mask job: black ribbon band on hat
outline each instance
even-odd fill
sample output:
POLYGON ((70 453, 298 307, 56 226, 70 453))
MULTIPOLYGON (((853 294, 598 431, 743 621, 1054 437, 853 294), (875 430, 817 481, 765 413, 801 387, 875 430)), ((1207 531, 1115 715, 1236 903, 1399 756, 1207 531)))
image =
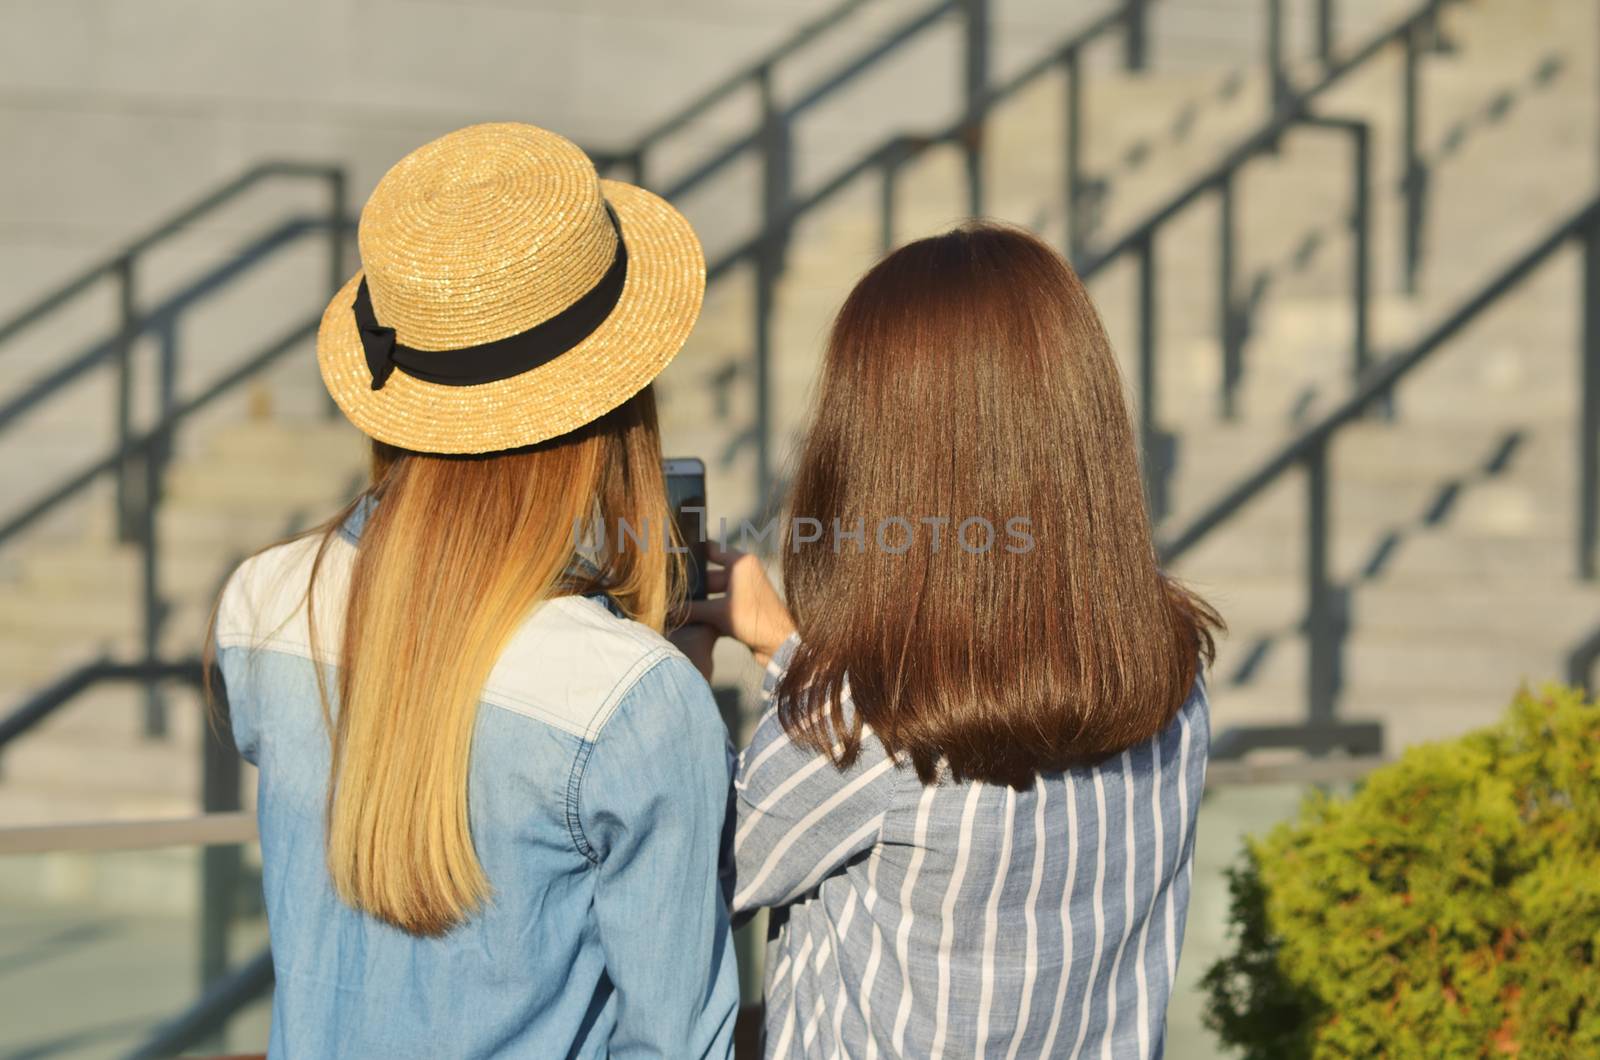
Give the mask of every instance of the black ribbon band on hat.
POLYGON ((380 390, 396 368, 418 379, 439 385, 470 386, 503 380, 548 363, 589 337, 610 315, 620 297, 626 279, 627 252, 616 215, 606 203, 607 214, 617 234, 616 253, 610 268, 597 284, 561 313, 523 332, 477 346, 445 351, 422 351, 397 343, 395 329, 378 324, 364 275, 352 306, 372 380, 371 389, 380 390))

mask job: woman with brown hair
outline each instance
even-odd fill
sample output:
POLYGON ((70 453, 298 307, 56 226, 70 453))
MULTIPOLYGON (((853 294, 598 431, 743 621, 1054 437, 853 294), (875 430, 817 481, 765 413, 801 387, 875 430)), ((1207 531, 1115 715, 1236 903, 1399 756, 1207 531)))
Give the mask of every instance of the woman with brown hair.
POLYGON ((1165 1012, 1181 943, 1209 729, 1201 666, 1211 656, 1216 613, 1158 569, 1117 365, 1087 291, 1062 257, 1024 231, 978 222, 897 250, 868 273, 849 296, 832 329, 813 417, 794 478, 783 568, 787 609, 753 557, 719 551, 711 585, 726 595, 696 606, 698 617, 743 642, 768 665, 770 705, 738 767, 734 910, 773 909, 766 969, 767 1056, 1151 1057, 1161 1054, 1165 1012))
POLYGON ((340 410, 373 441, 372 482, 354 503, 315 532, 258 553, 232 575, 220 599, 213 636, 238 749, 260 769, 257 802, 275 980, 270 1048, 272 1057, 728 1057, 739 990, 717 871, 730 782, 725 730, 706 681, 661 633, 682 583, 665 541, 668 513, 651 382, 680 349, 699 313, 705 280, 701 249, 684 217, 649 191, 598 178, 590 160, 568 140, 533 126, 507 123, 468 127, 417 149, 384 175, 360 216, 362 269, 327 306, 316 344, 323 379, 340 410), (647 531, 628 548, 600 529, 622 523, 647 531))

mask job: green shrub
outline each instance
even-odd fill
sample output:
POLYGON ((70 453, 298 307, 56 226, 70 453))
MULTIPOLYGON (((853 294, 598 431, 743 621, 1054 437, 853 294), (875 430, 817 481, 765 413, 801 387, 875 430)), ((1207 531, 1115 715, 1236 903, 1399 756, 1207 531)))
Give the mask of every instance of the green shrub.
POLYGON ((1234 951, 1211 967, 1205 978, 1208 1025, 1248 1060, 1441 1057, 1600 1058, 1600 1052, 1600 739, 1600 714, 1573 691, 1552 686, 1539 695, 1521 693, 1503 723, 1456 740, 1418 747, 1373 773, 1350 798, 1308 797, 1297 820, 1249 843, 1241 864, 1230 873, 1234 951))

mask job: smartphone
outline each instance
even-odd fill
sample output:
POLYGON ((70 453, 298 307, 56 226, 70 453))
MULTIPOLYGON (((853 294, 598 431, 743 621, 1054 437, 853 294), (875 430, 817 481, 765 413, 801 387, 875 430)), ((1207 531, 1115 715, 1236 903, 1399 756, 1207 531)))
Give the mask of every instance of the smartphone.
POLYGON ((688 599, 698 600, 706 599, 706 496, 704 463, 698 458, 671 458, 663 461, 669 505, 682 543, 687 549, 688 599))

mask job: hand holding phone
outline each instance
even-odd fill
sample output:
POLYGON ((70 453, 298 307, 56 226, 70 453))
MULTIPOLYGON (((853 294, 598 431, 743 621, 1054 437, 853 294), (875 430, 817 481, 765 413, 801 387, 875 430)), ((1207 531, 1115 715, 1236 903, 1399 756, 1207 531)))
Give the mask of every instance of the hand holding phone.
POLYGON ((681 543, 688 550, 686 568, 688 581, 687 596, 689 600, 704 600, 707 594, 706 571, 706 496, 704 463, 697 458, 671 458, 663 461, 669 505, 681 543))
POLYGON ((689 621, 706 623, 723 635, 733 638, 748 646, 758 663, 765 665, 772 655, 796 630, 794 621, 785 603, 757 557, 710 542, 707 546, 709 560, 719 568, 709 572, 706 581, 711 591, 723 594, 716 598, 690 603, 689 621))

